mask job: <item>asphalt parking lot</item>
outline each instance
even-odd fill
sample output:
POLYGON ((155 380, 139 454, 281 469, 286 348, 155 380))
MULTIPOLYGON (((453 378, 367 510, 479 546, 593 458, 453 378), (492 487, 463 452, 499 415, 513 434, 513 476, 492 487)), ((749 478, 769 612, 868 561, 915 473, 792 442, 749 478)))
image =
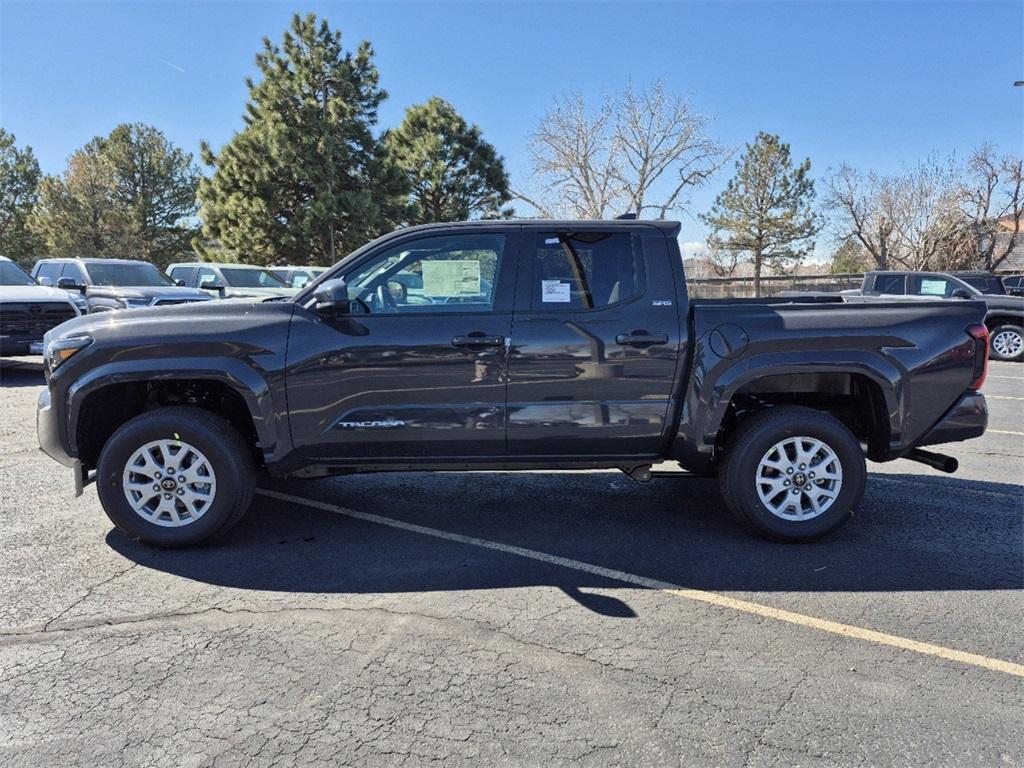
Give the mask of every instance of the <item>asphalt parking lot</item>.
POLYGON ((713 481, 670 477, 639 486, 620 473, 406 474, 273 483, 257 498, 247 519, 219 546, 181 553, 147 549, 112 529, 91 488, 74 500, 70 474, 35 449, 34 402, 43 380, 38 363, 0 362, 0 766, 224 766, 488 764, 499 765, 1024 765, 1024 365, 993 363, 989 373, 990 430, 983 439, 945 449, 962 460, 953 477, 907 461, 872 466, 866 497, 854 520, 831 538, 808 546, 779 545, 753 539, 727 516, 713 481))

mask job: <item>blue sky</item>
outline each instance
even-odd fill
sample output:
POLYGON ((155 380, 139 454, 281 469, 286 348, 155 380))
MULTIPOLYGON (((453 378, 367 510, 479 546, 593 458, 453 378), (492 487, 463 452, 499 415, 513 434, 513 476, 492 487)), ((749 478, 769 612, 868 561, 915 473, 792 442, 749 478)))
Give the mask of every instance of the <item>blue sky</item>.
MULTIPOLYGON (((98 3, 0 2, 0 125, 34 148, 45 172, 60 172, 72 151, 122 121, 141 121, 160 127, 174 142, 195 153, 202 138, 218 146, 240 127, 246 92, 243 79, 256 73, 254 58, 263 36, 279 39, 294 12, 317 12, 343 31, 349 46, 367 38, 375 45, 382 84, 391 94, 381 111, 381 127, 398 124, 406 107, 437 94, 451 101, 506 157, 516 185, 527 186, 529 129, 557 96, 577 89, 594 100, 631 80, 640 86, 662 77, 673 91, 691 95, 696 108, 714 118, 714 134, 728 146, 741 146, 762 130, 778 133, 800 158, 810 156, 816 176, 843 162, 888 173, 935 152, 965 154, 985 140, 1019 154, 1024 130, 1024 88, 1012 88, 1012 81, 1024 78, 1024 2, 919 2, 439 3, 98 3)), ((691 197, 690 213, 705 210, 727 179, 731 166, 691 197)), ((683 240, 701 240, 705 233, 692 216, 684 215, 683 240)))

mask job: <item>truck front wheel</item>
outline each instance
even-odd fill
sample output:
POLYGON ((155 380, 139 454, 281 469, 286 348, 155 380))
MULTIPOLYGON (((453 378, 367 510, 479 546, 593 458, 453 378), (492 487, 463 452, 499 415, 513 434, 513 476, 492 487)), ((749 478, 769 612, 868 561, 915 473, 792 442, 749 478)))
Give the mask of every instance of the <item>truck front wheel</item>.
POLYGON ((740 425, 728 442, 719 481, 723 497, 736 518, 767 538, 783 541, 806 541, 818 538, 836 529, 849 519, 862 498, 866 479, 865 460, 859 442, 846 426, 830 415, 809 408, 780 405, 754 415, 740 425))
POLYGON ((98 464, 97 485, 100 501, 110 520, 128 535, 151 545, 162 547, 184 547, 198 544, 225 532, 242 518, 252 499, 255 481, 254 463, 250 450, 238 432, 224 419, 198 408, 174 406, 143 413, 118 428, 103 448, 98 464))

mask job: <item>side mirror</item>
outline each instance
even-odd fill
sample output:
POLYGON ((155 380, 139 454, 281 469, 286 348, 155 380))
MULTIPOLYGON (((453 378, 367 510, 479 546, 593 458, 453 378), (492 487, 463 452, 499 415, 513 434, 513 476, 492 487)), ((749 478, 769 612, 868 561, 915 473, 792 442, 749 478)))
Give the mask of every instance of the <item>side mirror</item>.
POLYGON ((208 277, 202 280, 199 287, 204 290, 217 291, 219 297, 224 298, 226 294, 225 287, 217 282, 216 278, 208 277))
POLYGON ((965 299, 969 300, 975 297, 967 290, 963 288, 957 288, 953 290, 951 296, 954 298, 965 299))
POLYGON ((346 314, 352 310, 346 281, 342 278, 336 278, 326 281, 318 286, 313 295, 315 302, 315 309, 320 312, 330 312, 346 314))
POLYGON ((1013 287, 1008 289, 1008 294, 1012 296, 1024 297, 1024 288, 1018 287, 1013 287))
POLYGON ((184 287, 186 286, 186 282, 182 279, 178 279, 174 280, 175 285, 179 287, 184 287))
POLYGON ((86 286, 79 284, 71 277, 60 277, 57 282, 57 288, 65 290, 77 290, 83 294, 86 292, 86 286))
POLYGON ((38 284, 45 287, 53 287, 53 281, 51 277, 41 276, 37 278, 38 284))

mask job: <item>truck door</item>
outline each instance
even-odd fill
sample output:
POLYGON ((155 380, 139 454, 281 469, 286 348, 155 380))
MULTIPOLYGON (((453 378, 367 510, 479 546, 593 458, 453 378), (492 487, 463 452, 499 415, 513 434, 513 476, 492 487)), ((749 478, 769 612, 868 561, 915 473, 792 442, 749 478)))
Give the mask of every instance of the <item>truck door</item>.
POLYGON ((553 456, 581 457, 657 455, 670 415, 681 334, 675 286, 664 235, 656 229, 639 226, 571 231, 524 226, 509 372, 508 411, 508 453, 519 458, 553 456))
POLYGON ((385 244, 343 269, 355 312, 343 316, 319 315, 312 310, 297 309, 289 335, 287 389, 292 438, 298 452, 320 459, 362 460, 373 463, 504 456, 508 337, 511 331, 518 226, 475 227, 421 232, 385 244))

